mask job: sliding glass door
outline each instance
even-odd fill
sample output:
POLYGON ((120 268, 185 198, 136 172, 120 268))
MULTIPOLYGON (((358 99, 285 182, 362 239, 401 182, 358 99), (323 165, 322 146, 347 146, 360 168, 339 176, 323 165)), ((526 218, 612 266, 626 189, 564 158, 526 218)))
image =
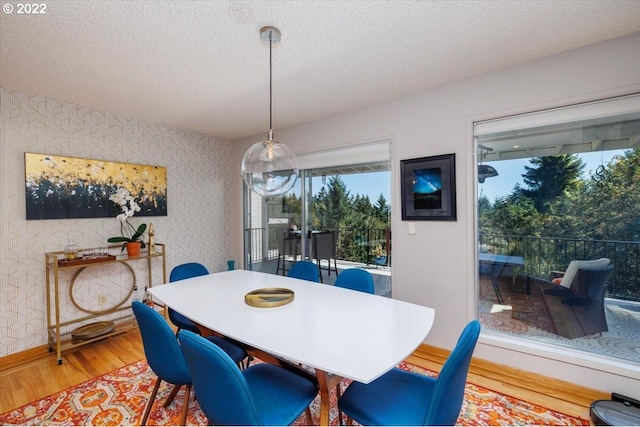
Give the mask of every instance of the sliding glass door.
POLYGON ((376 285, 376 293, 391 296, 391 282, 390 183, 391 178, 388 158, 365 163, 334 166, 330 165, 301 169, 298 184, 294 189, 282 196, 264 198, 252 192, 247 192, 245 215, 246 268, 274 274, 286 274, 292 263, 302 259, 308 259, 320 265, 323 283, 333 284, 339 272, 347 268, 365 268, 373 274, 376 285))

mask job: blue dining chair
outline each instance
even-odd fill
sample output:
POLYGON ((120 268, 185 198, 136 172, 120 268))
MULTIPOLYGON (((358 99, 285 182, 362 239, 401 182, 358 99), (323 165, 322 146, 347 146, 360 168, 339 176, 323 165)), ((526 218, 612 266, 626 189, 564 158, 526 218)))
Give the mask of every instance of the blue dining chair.
POLYGON ((337 287, 355 290, 367 293, 374 294, 374 282, 371 273, 363 269, 357 268, 351 268, 342 271, 337 278, 334 285, 337 287))
MULTIPOLYGON (((205 266, 199 263, 192 262, 179 265, 173 268, 170 274, 170 282, 175 282, 186 279, 206 275, 210 274, 205 266)), ((229 354, 232 359, 242 367, 244 367, 244 360, 248 358, 248 355, 244 349, 233 343, 220 337, 208 337, 206 338, 212 340, 226 352, 229 354)), ((197 334, 201 334, 199 328, 189 319, 185 316, 169 307, 168 312, 169 318, 174 325, 178 328, 178 331, 182 329, 191 331, 197 334)))
POLYGON ((302 260, 304 261, 299 261, 293 264, 287 274, 288 277, 291 277, 310 281, 315 282, 320 282, 320 271, 317 265, 311 261, 307 260, 302 260))
MULTIPOLYGON (((189 395, 192 383, 188 368, 176 336, 167 321, 154 309, 140 302, 133 302, 132 306, 141 334, 146 358, 150 367, 158 377, 143 417, 141 425, 145 425, 162 380, 174 384, 174 388, 164 403, 165 408, 170 404, 182 385, 187 385, 182 416, 182 426, 186 421, 189 395)), ((239 366, 247 356, 246 352, 241 348, 223 338, 212 336, 202 338, 216 345, 223 350, 231 360, 239 366)))
POLYGON ((174 389, 164 404, 165 408, 170 404, 181 386, 186 385, 186 390, 182 412, 181 425, 185 425, 192 382, 188 368, 181 349, 172 329, 162 316, 152 308, 140 302, 133 302, 132 306, 141 334, 146 359, 153 372, 158 376, 140 424, 145 426, 162 380, 174 385, 174 389))
POLYGON ((395 368, 368 384, 352 382, 338 401, 339 407, 348 417, 348 425, 352 419, 363 425, 454 425, 459 415, 464 397, 466 380, 472 355, 480 333, 480 322, 474 319, 465 327, 454 349, 449 356, 437 378, 427 376, 395 368))
POLYGON ((308 426, 311 424, 309 406, 317 394, 318 388, 314 383, 307 379, 283 368, 265 363, 256 364, 242 371, 234 363, 225 352, 215 345, 190 331, 179 331, 178 337, 188 366, 192 374, 194 387, 201 409, 207 417, 210 425, 290 425, 306 410, 308 426))
MULTIPOLYGON (((342 271, 338 276, 333 286, 367 293, 374 294, 374 282, 371 273, 363 269, 357 268, 351 268, 342 271)), ((340 382, 336 386, 336 395, 339 399, 342 392, 340 382)), ((340 425, 342 425, 342 412, 340 408, 338 408, 338 414, 340 425)))
MULTIPOLYGON (((210 274, 209 273, 208 269, 202 264, 194 262, 190 262, 176 266, 171 270, 169 281, 171 282, 175 282, 186 279, 210 274)), ((174 325, 179 329, 177 330, 184 329, 189 330, 195 333, 200 334, 199 330, 193 322, 185 316, 169 307, 168 312, 169 318, 174 325)))

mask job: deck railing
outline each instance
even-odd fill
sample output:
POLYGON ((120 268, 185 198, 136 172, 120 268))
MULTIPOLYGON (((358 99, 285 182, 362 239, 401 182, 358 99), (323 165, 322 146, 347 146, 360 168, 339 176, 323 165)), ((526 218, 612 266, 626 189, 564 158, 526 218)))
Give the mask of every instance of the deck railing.
MULTIPOLYGON (((520 256, 524 258, 525 264, 523 273, 532 277, 549 279, 551 271, 564 271, 571 260, 587 260, 605 257, 610 259, 614 269, 606 287, 606 296, 631 301, 640 301, 640 241, 594 240, 585 239, 481 234, 479 238, 480 249, 490 253, 520 256)), ((371 265, 390 265, 390 235, 388 229, 341 228, 337 230, 338 239, 336 251, 337 259, 371 265), (385 258, 376 258, 376 247, 384 251, 385 258)), ((287 229, 279 225, 265 228, 255 228, 248 230, 251 241, 251 262, 257 262, 276 258, 278 254, 277 233, 283 233, 287 229)))
POLYGON ((606 296, 631 301, 640 301, 640 241, 590 240, 566 238, 536 237, 505 235, 494 235, 480 234, 479 239, 480 250, 492 253, 518 256, 522 256, 525 261, 524 273, 533 277, 548 279, 551 271, 564 271, 571 260, 585 260, 601 258, 609 258, 614 268, 613 272, 607 283, 606 290, 606 296))
MULTIPOLYGON (((390 262, 390 233, 388 229, 348 228, 338 228, 337 232, 336 259, 366 264, 388 266, 390 262)), ((288 229, 279 224, 266 228, 253 228, 248 230, 251 241, 251 262, 257 262, 274 259, 278 256, 278 233, 285 233, 288 229)))

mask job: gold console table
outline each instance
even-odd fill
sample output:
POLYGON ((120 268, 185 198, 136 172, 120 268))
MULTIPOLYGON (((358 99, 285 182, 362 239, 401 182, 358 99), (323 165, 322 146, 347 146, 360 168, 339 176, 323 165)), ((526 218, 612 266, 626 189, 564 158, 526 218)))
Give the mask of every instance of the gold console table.
MULTIPOLYGON (((49 351, 56 350, 58 364, 62 364, 62 352, 67 350, 85 345, 126 331, 138 327, 133 317, 130 304, 127 303, 137 285, 135 271, 128 263, 146 261, 148 277, 147 288, 153 286, 153 259, 157 258, 161 260, 162 268, 162 283, 167 283, 165 244, 155 243, 156 253, 150 256, 148 252, 142 252, 139 256, 130 257, 125 254, 115 256, 111 255, 88 259, 80 259, 69 261, 64 260, 64 251, 45 252, 47 308, 47 324, 49 351), (73 287, 76 279, 86 268, 115 263, 121 263, 131 272, 133 280, 131 287, 127 295, 119 302, 103 310, 95 311, 79 306, 73 297, 73 287), (73 318, 62 323, 60 305, 60 271, 73 271, 73 275, 67 284, 69 297, 71 304, 88 315, 73 318), (73 332, 61 333, 61 328, 83 322, 116 312, 123 312, 123 316, 104 328, 104 333, 98 330, 94 335, 90 324, 78 329, 83 331, 81 340, 73 340, 73 332)), ((121 249, 121 244, 107 247, 111 249, 121 249)), ((92 248, 80 249, 80 252, 92 252, 92 248)), ((97 322, 95 326, 99 330, 98 323, 110 323, 108 322, 97 322)))

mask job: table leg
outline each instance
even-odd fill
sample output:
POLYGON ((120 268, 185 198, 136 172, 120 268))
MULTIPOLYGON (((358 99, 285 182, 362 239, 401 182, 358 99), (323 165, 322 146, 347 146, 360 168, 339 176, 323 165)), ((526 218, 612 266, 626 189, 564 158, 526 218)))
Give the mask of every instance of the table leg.
MULTIPOLYGON (((320 420, 319 425, 324 426, 329 426, 330 410, 330 391, 338 386, 344 377, 337 375, 328 373, 319 369, 315 369, 315 375, 320 392, 320 420)), ((337 424, 342 425, 340 421, 337 424)))
MULTIPOLYGON (((264 362, 276 365, 295 372, 299 375, 305 376, 312 381, 316 381, 320 392, 320 426, 329 426, 330 406, 330 390, 338 384, 343 378, 338 376, 329 374, 319 369, 315 369, 315 377, 309 372, 290 362, 281 359, 257 349, 249 347, 245 347, 248 353, 258 358, 264 362)), ((220 335, 210 329, 196 323, 201 332, 202 336, 220 335)))
POLYGON ((320 415, 319 426, 329 426, 330 399, 329 392, 329 378, 328 374, 324 371, 316 369, 316 376, 320 392, 320 415))

